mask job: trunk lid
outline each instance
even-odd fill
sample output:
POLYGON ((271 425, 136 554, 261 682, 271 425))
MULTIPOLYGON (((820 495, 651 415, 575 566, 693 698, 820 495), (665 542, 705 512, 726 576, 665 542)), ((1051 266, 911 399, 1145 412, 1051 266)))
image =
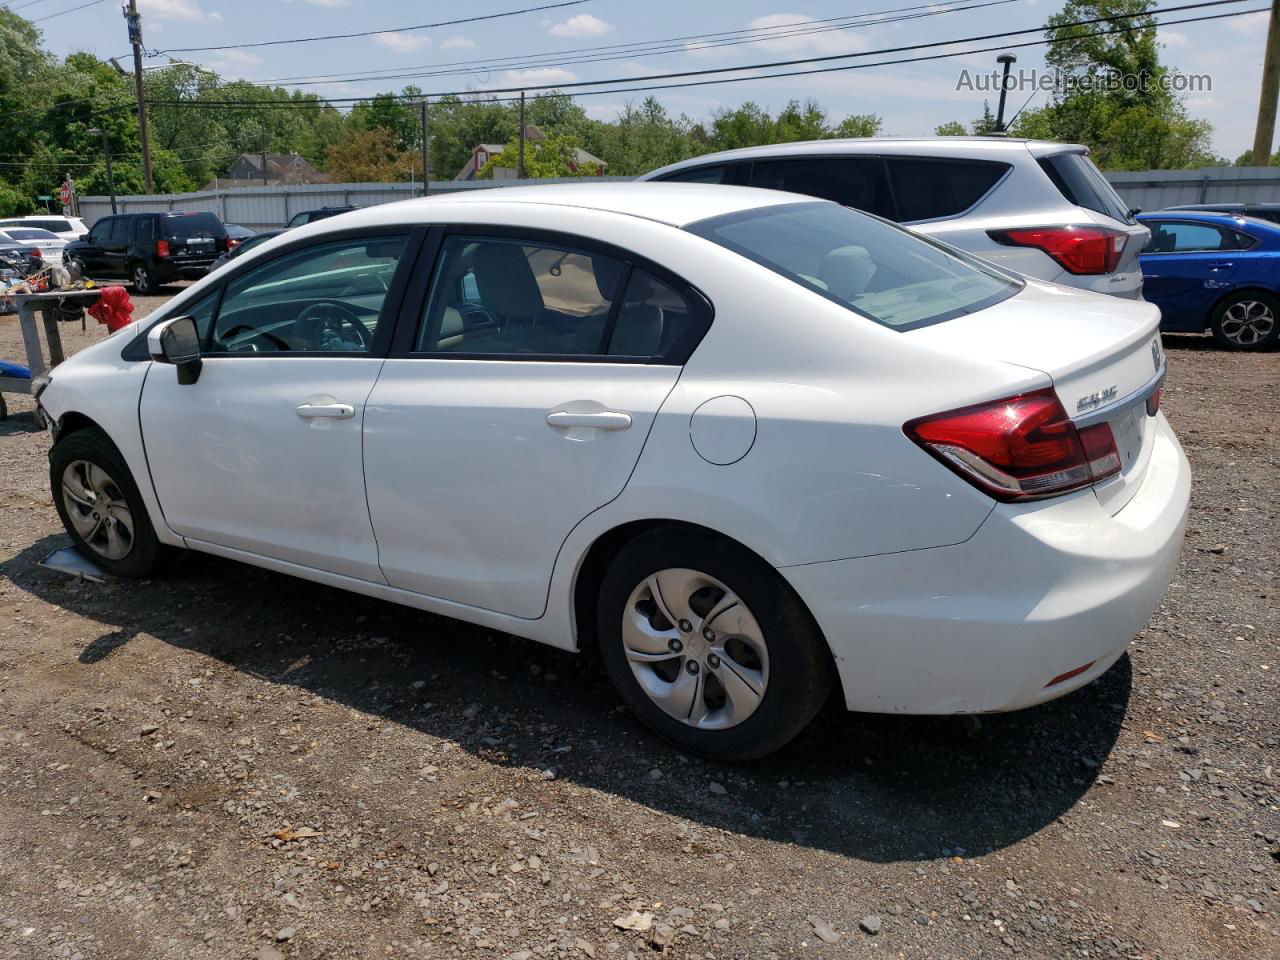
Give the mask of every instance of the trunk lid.
POLYGON ((1154 305, 1084 292, 1031 280, 1020 294, 985 310, 905 334, 950 354, 993 359, 1046 373, 1068 415, 1080 426, 1103 421, 1110 423, 1122 463, 1121 473, 1093 487, 1101 502, 1114 514, 1128 502, 1146 472, 1154 436, 1145 402, 1163 374, 1166 363, 1158 332, 1159 312, 1154 305))

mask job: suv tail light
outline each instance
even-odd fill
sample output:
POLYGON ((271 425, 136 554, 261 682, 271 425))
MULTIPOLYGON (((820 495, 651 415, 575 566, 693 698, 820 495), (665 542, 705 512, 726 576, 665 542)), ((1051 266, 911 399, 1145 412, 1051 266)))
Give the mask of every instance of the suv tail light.
POLYGON ((963 478, 1000 501, 1017 501, 1053 496, 1088 486, 1120 471, 1120 458, 1109 424, 1103 423, 1079 429, 1071 422, 1053 390, 1047 389, 912 420, 903 427, 906 435, 963 478))
POLYGON ((1114 272, 1118 265, 1128 237, 1125 232, 1096 226, 1057 226, 1018 228, 988 231, 988 235, 998 243, 1009 246, 1031 247, 1042 250, 1072 274, 1085 275, 1105 274, 1114 272))
POLYGON ((218 239, 218 248, 223 251, 228 251, 233 249, 239 244, 240 240, 237 238, 227 236, 218 239))
POLYGON ((156 242, 156 256, 162 258, 166 258, 170 256, 170 247, 168 241, 164 239, 161 239, 156 242))

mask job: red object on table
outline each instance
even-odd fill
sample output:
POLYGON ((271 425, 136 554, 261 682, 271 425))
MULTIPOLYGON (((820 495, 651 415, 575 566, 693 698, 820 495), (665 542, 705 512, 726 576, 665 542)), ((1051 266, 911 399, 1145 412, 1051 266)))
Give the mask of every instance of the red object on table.
POLYGON ((102 287, 100 299, 86 311, 99 322, 106 325, 109 332, 115 332, 131 323, 133 305, 123 285, 102 287))

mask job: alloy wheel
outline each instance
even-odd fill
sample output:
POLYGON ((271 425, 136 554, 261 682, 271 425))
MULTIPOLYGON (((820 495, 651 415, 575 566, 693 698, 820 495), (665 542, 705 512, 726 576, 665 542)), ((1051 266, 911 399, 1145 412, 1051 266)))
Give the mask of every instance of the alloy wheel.
POLYGON ((113 478, 101 467, 87 460, 76 460, 68 464, 62 475, 61 490, 67 515, 77 533, 86 545, 96 553, 110 560, 121 560, 129 554, 134 545, 134 520, 122 490, 113 478))
POLYGON ((672 717, 691 727, 714 730, 735 727, 753 714, 763 701, 769 680, 769 657, 763 630, 745 603, 722 582, 697 570, 671 567, 652 574, 634 588, 623 612, 622 641, 628 663, 639 684, 656 706, 672 717))
POLYGON ((1243 347, 1256 346, 1269 338, 1275 328, 1276 319, 1272 309, 1265 303, 1254 300, 1241 300, 1227 308, 1220 323, 1221 334, 1229 341, 1243 347))
POLYGON ((148 291, 150 287, 148 272, 144 266, 140 265, 134 268, 133 275, 133 283, 137 291, 142 292, 148 291))

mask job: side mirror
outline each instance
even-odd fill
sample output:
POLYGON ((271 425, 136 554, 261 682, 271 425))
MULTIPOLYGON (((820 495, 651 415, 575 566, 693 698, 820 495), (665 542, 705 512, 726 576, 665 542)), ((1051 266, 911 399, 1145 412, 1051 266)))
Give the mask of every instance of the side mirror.
POLYGON ((184 385, 194 384, 198 379, 202 366, 197 328, 194 319, 189 316, 179 316, 159 323, 148 332, 148 352, 155 362, 176 365, 178 382, 184 385))

